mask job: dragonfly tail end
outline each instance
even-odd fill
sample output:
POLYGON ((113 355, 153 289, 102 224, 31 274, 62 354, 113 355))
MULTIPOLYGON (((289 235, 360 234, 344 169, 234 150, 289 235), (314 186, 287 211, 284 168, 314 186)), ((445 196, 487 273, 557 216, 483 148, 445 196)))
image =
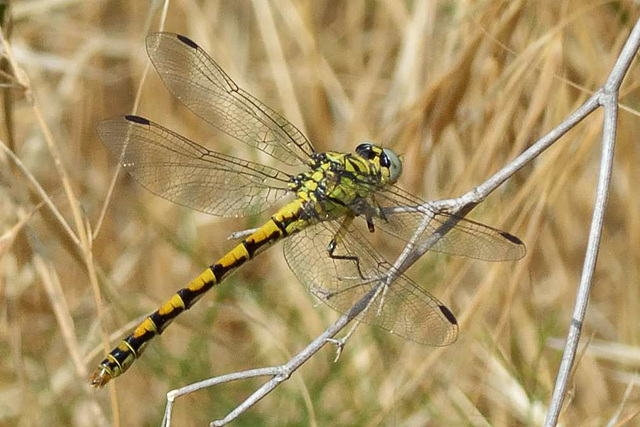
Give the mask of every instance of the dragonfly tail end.
POLYGON ((114 376, 110 368, 104 364, 100 364, 95 370, 89 379, 90 384, 93 388, 97 389, 101 388, 109 382, 114 376))

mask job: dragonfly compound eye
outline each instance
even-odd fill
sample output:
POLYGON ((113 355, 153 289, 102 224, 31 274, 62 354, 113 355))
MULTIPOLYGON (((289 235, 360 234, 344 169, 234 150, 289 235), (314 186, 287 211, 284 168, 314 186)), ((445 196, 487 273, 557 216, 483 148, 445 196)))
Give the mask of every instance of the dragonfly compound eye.
POLYGON ((402 172, 402 162, 400 158, 396 153, 389 149, 383 149, 380 162, 381 166, 389 169, 389 179, 391 183, 396 182, 399 178, 402 172))
POLYGON ((368 298, 373 305, 367 315, 372 324, 418 343, 439 346, 453 344, 459 331, 454 315, 434 297, 389 265, 371 242, 350 226, 353 219, 361 215, 372 233, 377 226, 406 242, 421 246, 435 239, 439 252, 491 261, 516 260, 524 256, 527 250, 521 240, 511 234, 437 210, 399 188, 389 188, 402 174, 402 158, 389 149, 367 142, 359 144, 354 153, 318 153, 309 141, 296 127, 263 103, 240 89, 209 55, 190 39, 171 33, 152 33, 147 38, 147 53, 168 89, 189 109, 221 131, 287 167, 307 165, 307 169, 294 176, 278 168, 213 151, 150 120, 132 115, 104 121, 98 127, 98 135, 134 179, 152 192, 178 204, 214 215, 232 217, 257 214, 289 194, 296 198, 284 204, 259 228, 242 235, 242 240, 153 312, 98 365, 89 382, 97 389, 127 370, 153 338, 158 336, 179 315, 191 307, 208 291, 222 282, 224 278, 279 240, 285 240, 284 253, 288 265, 314 296, 339 312, 350 312, 368 298), (415 236, 415 226, 423 217, 427 220, 436 216, 452 231, 444 235, 433 229, 415 236), (371 295, 372 286, 384 285, 383 293, 371 295), (393 283, 372 282, 372 278, 393 278, 393 283), (421 206, 404 215, 406 204, 421 206))

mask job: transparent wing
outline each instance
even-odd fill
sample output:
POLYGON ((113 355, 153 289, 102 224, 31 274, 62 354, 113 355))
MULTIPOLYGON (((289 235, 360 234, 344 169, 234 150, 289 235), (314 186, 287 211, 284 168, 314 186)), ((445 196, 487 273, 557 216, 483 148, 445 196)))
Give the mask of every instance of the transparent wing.
POLYGON ((415 242, 418 245, 428 244, 433 251, 488 261, 504 261, 521 259, 526 253, 526 248, 523 242, 517 237, 511 234, 483 224, 433 209, 418 198, 394 185, 372 194, 367 206, 375 205, 370 211, 376 213, 375 226, 405 241, 412 239, 416 230, 422 225, 421 232, 415 242))
MULTIPOLYGON (((388 274, 391 267, 372 247, 354 227, 350 226, 343 238, 338 240, 333 257, 329 257, 328 246, 341 227, 335 220, 313 225, 286 239, 284 245, 285 257, 291 269, 311 293, 338 312, 345 313, 357 302, 375 287, 380 285, 382 279, 388 274)), ((405 276, 398 275, 384 294, 379 296, 359 318, 363 322, 380 327, 394 334, 422 344, 441 346, 453 343, 457 337, 458 327, 455 318, 446 306, 405 276)))
POLYGON ((114 154, 122 165, 136 181, 152 192, 178 204, 215 215, 224 216, 239 216, 259 213, 287 194, 288 175, 273 168, 211 151, 186 138, 144 118, 136 116, 127 116, 101 122, 98 127, 98 133, 102 141, 114 154))
POLYGON ((250 146, 262 151, 289 165, 305 164, 315 150, 306 137, 291 123, 257 99, 237 86, 209 55, 194 42, 183 36, 170 33, 153 33, 148 36, 146 40, 148 54, 163 81, 172 93, 185 105, 203 119, 223 132, 250 146))

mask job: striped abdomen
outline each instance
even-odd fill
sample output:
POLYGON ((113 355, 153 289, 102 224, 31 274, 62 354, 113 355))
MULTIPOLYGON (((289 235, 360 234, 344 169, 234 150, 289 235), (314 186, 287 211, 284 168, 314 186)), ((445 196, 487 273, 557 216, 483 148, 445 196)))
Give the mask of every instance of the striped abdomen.
POLYGON ((269 221, 239 244, 192 281, 188 286, 178 291, 158 309, 150 315, 127 337, 116 347, 111 351, 95 370, 90 379, 91 386, 98 388, 104 386, 108 381, 124 373, 142 353, 151 339, 163 332, 166 328, 179 314, 192 307, 207 291, 220 282, 230 273, 280 239, 306 226, 306 221, 299 219, 303 201, 297 200, 281 208, 269 221))

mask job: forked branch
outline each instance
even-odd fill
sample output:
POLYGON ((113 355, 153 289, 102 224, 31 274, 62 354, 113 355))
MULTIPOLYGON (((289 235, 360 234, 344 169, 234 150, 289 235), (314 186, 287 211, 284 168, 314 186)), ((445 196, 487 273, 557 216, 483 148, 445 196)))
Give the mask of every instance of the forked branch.
MULTIPOLYGON (((546 420, 545 426, 554 426, 557 422, 574 362, 585 314, 598 252, 613 162, 613 156, 616 134, 619 88, 640 46, 640 19, 632 30, 606 82, 576 110, 561 123, 484 182, 460 197, 430 203, 429 208, 455 213, 459 216, 465 216, 499 186, 561 138, 567 132, 600 107, 604 108, 601 164, 593 214, 586 253, 572 320, 570 324, 562 360, 546 420)), ((274 389, 316 353, 365 309, 377 294, 380 288, 394 278, 386 277, 349 310, 306 347, 286 363, 280 366, 246 371, 217 377, 169 392, 164 424, 169 425, 174 400, 178 397, 212 385, 259 376, 269 376, 272 378, 221 420, 214 421, 211 425, 220 426, 233 420, 274 389)), ((391 274, 402 273, 428 251, 435 241, 429 241, 419 246, 408 245, 395 263, 391 274)), ((434 234, 436 240, 447 232, 454 224, 445 224, 434 234)))

